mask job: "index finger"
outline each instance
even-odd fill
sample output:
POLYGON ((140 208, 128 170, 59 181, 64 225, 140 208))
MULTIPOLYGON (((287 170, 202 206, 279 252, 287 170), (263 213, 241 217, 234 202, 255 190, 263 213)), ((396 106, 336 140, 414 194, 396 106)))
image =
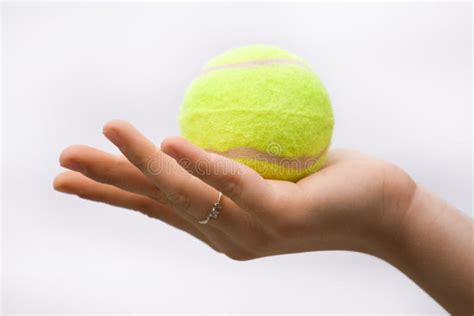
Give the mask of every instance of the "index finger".
MULTIPOLYGON (((188 213, 196 222, 205 218, 209 213, 210 209, 215 202, 218 196, 218 192, 213 188, 190 174, 179 165, 176 160, 164 153, 134 127, 130 123, 123 121, 110 121, 104 128, 104 135, 116 145, 127 158, 133 164, 139 169, 164 193, 170 204, 180 211, 188 213)), ((218 225, 219 228, 232 228, 233 225, 238 225, 242 220, 242 214, 236 205, 229 200, 223 197, 222 203, 226 210, 219 216, 218 225)))

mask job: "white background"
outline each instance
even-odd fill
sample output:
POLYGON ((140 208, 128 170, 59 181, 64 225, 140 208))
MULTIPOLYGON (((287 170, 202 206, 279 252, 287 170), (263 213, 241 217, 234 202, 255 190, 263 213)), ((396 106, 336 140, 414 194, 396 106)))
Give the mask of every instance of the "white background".
POLYGON ((267 43, 282 46, 309 61, 325 83, 332 98, 336 120, 333 146, 354 148, 392 161, 404 168, 418 181, 463 211, 472 215, 471 54, 471 4, 356 4, 287 4, 283 3, 199 4, 112 4, 54 4, 3 3, 3 192, 3 312, 231 312, 442 312, 441 308, 404 275, 381 260, 361 254, 344 252, 325 252, 280 256, 245 262, 235 262, 208 249, 205 245, 174 229, 139 214, 57 193, 52 190, 52 180, 59 171, 58 157, 62 149, 73 143, 83 143, 116 152, 101 134, 102 125, 111 118, 128 119, 157 143, 167 135, 179 133, 176 118, 184 90, 206 60, 227 49, 246 44, 267 43))

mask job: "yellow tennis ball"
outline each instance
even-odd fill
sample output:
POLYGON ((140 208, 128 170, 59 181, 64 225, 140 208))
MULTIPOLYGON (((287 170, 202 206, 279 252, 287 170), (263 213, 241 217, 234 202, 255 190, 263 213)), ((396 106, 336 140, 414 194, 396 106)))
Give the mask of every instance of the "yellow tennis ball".
POLYGON ((238 161, 256 170, 265 178, 296 181, 318 170, 324 165, 331 139, 334 123, 333 113, 328 93, 319 79, 307 63, 298 57, 278 47, 263 45, 254 45, 234 49, 217 56, 204 66, 202 73, 193 81, 186 93, 181 109, 179 119, 182 135, 195 145, 238 161))

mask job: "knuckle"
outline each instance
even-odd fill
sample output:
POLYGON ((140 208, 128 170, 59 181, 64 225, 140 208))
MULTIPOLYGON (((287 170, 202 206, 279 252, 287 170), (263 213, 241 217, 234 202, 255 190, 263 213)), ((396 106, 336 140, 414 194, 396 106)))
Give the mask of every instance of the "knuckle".
POLYGON ((120 166, 117 160, 113 160, 113 161, 107 164, 105 164, 98 170, 94 170, 94 173, 97 173, 100 177, 101 182, 109 184, 115 184, 116 180, 116 176, 115 178, 116 173, 120 166))
POLYGON ((153 157, 144 157, 136 155, 131 155, 131 161, 133 161, 136 167, 140 170, 150 172, 148 171, 153 170, 154 161, 153 157))
POLYGON ((126 169, 129 165, 130 164, 129 161, 119 156, 117 156, 112 159, 111 165, 113 165, 115 169, 126 169))
POLYGON ((221 185, 220 187, 221 191, 227 195, 235 196, 241 193, 242 187, 242 178, 237 170, 235 170, 234 164, 230 164, 222 163, 222 159, 219 155, 213 154, 209 154, 209 166, 214 166, 208 171, 214 174, 208 174, 208 176, 215 177, 217 176, 220 179, 221 185))
POLYGON ((241 194, 242 190, 242 186, 240 177, 231 174, 223 177, 223 182, 221 188, 222 192, 228 196, 237 197, 241 194))
POLYGON ((137 167, 144 172, 151 175, 156 176, 162 174, 163 170, 163 164, 160 158, 158 157, 153 156, 148 158, 143 158, 138 162, 137 167))
POLYGON ((172 207, 177 208, 184 211, 188 211, 190 207, 191 203, 186 193, 182 188, 180 188, 168 193, 166 197, 168 202, 172 207))
POLYGON ((144 212, 148 213, 154 210, 155 206, 153 202, 147 199, 141 199, 136 202, 135 209, 138 211, 144 212))
POLYGON ((157 189, 154 190, 150 197, 158 202, 163 204, 167 204, 168 202, 168 200, 163 192, 157 188, 157 189))

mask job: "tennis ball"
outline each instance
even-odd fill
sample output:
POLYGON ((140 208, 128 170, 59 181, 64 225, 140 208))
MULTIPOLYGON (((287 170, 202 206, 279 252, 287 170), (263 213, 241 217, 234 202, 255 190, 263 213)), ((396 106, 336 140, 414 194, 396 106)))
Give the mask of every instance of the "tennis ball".
POLYGON ((217 56, 205 65, 201 73, 191 84, 186 93, 180 111, 179 120, 182 136, 194 144, 211 152, 217 153, 242 163, 256 170, 265 178, 296 181, 320 169, 325 162, 332 135, 334 120, 330 100, 327 92, 320 80, 304 60, 278 47, 263 45, 253 45, 234 49, 217 56))

